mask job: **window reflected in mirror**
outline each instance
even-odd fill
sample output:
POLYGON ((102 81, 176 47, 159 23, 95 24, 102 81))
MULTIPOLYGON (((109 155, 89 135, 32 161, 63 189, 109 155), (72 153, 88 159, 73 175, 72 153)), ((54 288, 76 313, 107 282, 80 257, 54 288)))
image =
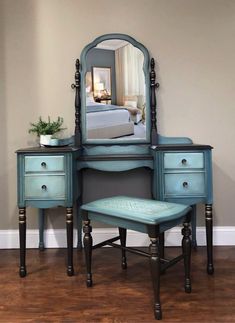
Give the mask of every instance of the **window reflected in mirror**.
POLYGON ((110 39, 102 42, 88 51, 86 59, 86 129, 87 139, 111 139, 115 140, 146 139, 145 111, 146 101, 146 89, 145 78, 143 70, 144 56, 141 50, 124 40, 116 39, 110 39))

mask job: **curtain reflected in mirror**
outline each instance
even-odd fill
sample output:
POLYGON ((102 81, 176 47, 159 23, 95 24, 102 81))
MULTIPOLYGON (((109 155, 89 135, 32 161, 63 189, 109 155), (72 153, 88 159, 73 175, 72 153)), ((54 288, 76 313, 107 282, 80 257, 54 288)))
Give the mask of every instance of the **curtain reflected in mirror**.
POLYGON ((146 97, 145 88, 146 90, 145 78, 143 70, 144 56, 141 50, 126 41, 118 39, 111 39, 102 42, 88 51, 86 61, 87 68, 86 77, 86 135, 87 139, 119 139, 123 140, 138 139, 146 139, 145 111, 146 101, 146 97))

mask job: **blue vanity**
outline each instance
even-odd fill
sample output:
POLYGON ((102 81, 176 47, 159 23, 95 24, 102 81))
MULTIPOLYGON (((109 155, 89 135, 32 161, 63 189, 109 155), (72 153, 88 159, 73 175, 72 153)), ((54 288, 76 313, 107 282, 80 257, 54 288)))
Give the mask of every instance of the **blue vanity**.
POLYGON ((75 82, 72 87, 75 91, 75 129, 74 144, 66 147, 41 147, 21 149, 17 151, 18 167, 18 195, 20 242, 20 277, 26 276, 25 253, 26 229, 26 210, 28 206, 39 208, 40 230, 40 249, 44 249, 43 236, 43 226, 46 207, 65 207, 68 247, 68 261, 67 272, 69 276, 73 274, 72 244, 73 216, 73 206, 77 203, 78 233, 78 248, 81 248, 81 220, 79 214, 79 207, 82 197, 82 173, 84 169, 94 169, 106 172, 121 172, 143 167, 151 169, 152 173, 152 195, 154 199, 191 205, 194 211, 193 222, 193 244, 196 248, 196 205, 200 203, 205 204, 205 215, 207 246, 207 270, 208 274, 213 274, 212 231, 213 227, 212 220, 212 160, 211 155, 212 147, 208 145, 194 144, 191 139, 182 137, 164 137, 158 134, 157 127, 156 104, 156 91, 159 85, 156 81, 155 66, 154 60, 150 59, 148 51, 144 46, 128 35, 118 34, 109 34, 99 37, 85 47, 81 55, 81 59, 76 61, 75 82))

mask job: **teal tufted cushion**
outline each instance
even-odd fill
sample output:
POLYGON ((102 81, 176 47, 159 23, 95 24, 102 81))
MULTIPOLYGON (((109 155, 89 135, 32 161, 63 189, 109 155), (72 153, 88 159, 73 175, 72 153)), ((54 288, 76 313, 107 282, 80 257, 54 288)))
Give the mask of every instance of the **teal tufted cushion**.
POLYGON ((94 213, 98 213, 100 214, 107 215, 121 219, 129 220, 150 225, 155 225, 160 224, 164 222, 175 220, 185 215, 190 211, 190 207, 185 205, 147 199, 129 197, 125 196, 116 196, 114 197, 101 199, 82 205, 81 209, 94 213))

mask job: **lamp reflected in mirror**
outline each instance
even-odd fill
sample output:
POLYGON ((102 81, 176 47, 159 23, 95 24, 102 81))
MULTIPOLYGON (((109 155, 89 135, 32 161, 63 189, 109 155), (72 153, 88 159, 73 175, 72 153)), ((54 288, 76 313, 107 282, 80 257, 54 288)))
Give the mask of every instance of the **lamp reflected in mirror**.
POLYGON ((100 82, 101 83, 95 83, 94 86, 94 96, 96 96, 100 98, 101 98, 102 94, 102 93, 104 90, 104 84, 100 82))

